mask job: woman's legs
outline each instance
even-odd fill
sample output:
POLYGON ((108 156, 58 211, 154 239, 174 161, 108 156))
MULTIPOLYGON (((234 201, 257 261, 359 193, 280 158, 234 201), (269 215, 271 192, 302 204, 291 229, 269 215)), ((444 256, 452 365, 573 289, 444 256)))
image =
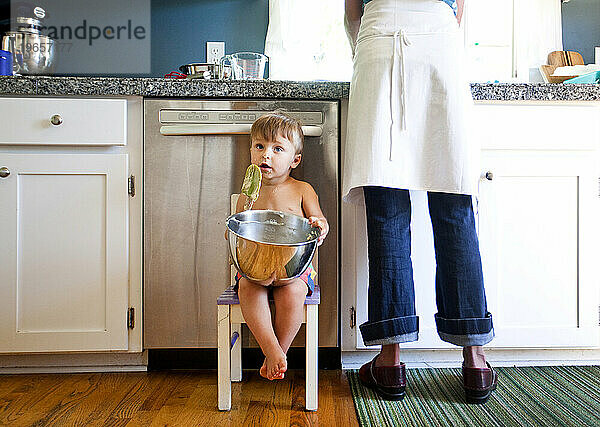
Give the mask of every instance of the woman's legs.
MULTIPOLYGON (((491 315, 487 310, 478 240, 476 233, 471 196, 455 194, 429 192, 428 196, 436 253, 436 301, 439 309, 435 317, 441 339, 463 347, 463 355, 466 367, 486 367, 482 345, 494 338, 491 315)), ((398 307, 387 307, 385 296, 397 290, 380 289, 385 281, 381 272, 385 270, 384 262, 399 263, 395 268, 410 268, 410 199, 408 191, 366 186, 365 195, 369 233, 369 266, 370 270, 369 297, 369 321, 360 327, 362 331, 371 322, 377 322, 395 316, 408 314, 394 311, 398 307), (373 261, 391 245, 395 249, 389 252, 388 260, 373 261), (389 243, 393 230, 386 229, 385 224, 389 228, 395 227, 400 229, 396 236, 396 246, 389 243), (403 256, 393 251, 398 247, 408 255, 403 256)), ((394 343, 384 339, 377 343, 384 344, 376 366, 390 366, 400 363, 400 353, 399 340, 394 343)), ((412 280, 412 269, 410 269, 410 280, 405 280, 404 284, 410 283, 411 294, 409 301, 415 301, 412 280)), ((398 277, 407 276, 399 273, 398 277)))
POLYGON ((399 344, 390 344, 386 345, 382 345, 380 353, 376 361, 376 366, 396 366, 400 365, 401 361, 401 353, 399 344))
POLYGON ((463 348, 463 352, 464 366, 467 367, 486 368, 487 366, 483 346, 467 346, 463 348))
POLYGON ((368 321, 359 326, 366 345, 385 345, 418 340, 418 320, 415 310, 413 275, 411 256, 410 227, 411 208, 409 192, 405 190, 377 187, 364 187, 367 220, 369 276, 368 301, 368 321))
MULTIPOLYGON (((388 345, 383 345, 379 356, 376 361, 376 366, 398 366, 401 362, 401 353, 399 344, 390 344, 388 345)), ((487 368, 484 351, 482 346, 467 346, 463 348, 464 367, 468 367, 487 368)))
MULTIPOLYGON (((359 372, 361 382, 387 398, 401 398, 406 382, 404 367, 400 360, 400 342, 417 340, 418 322, 414 308, 414 289, 410 256, 410 199, 408 191, 371 187, 364 187, 367 214, 369 265, 369 320, 360 327, 366 345, 382 344, 381 352, 375 360, 362 366, 359 372), (389 394, 390 386, 394 393, 389 394)), ((493 338, 492 316, 487 310, 479 248, 470 196, 441 193, 428 193, 430 214, 433 228, 436 257, 436 301, 439 309, 435 319, 439 334, 442 339, 462 347, 464 360, 463 379, 466 396, 469 402, 484 403, 496 385, 496 373, 487 367, 482 346, 493 338)))
POLYGON ((438 333, 442 340, 464 347, 463 354, 466 367, 486 367, 482 345, 488 343, 493 337, 492 317, 487 309, 478 239, 476 232, 471 196, 458 194, 428 192, 429 209, 433 229, 436 258, 436 299, 438 312, 435 316, 438 333))

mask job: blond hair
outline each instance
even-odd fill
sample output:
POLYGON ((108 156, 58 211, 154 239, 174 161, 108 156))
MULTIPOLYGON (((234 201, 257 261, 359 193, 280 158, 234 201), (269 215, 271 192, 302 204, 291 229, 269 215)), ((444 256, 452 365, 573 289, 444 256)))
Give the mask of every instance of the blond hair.
POLYGON ((253 124, 251 128, 250 135, 252 141, 256 140, 273 141, 280 135, 289 140, 295 148, 295 154, 301 154, 303 147, 303 141, 304 137, 301 125, 299 121, 280 111, 276 111, 264 115, 257 119, 253 124))

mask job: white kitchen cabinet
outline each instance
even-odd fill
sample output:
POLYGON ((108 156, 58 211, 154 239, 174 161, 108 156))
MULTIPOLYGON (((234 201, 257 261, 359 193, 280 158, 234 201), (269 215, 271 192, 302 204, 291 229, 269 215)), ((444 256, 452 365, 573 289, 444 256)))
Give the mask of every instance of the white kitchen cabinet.
POLYGON ((0 180, 0 198, 3 208, 0 213, 0 235, 4 236, 0 252, 3 267, 0 273, 0 300, 4 306, 0 316, 0 333, 3 351, 50 351, 127 349, 127 330, 124 326, 128 295, 128 235, 127 155, 123 154, 3 154, 1 164, 10 171, 10 175, 0 180))
MULTIPOLYGON (((114 143, 101 136, 89 137, 96 147, 51 137, 46 145, 34 144, 25 134, 23 146, 13 140, 0 146, 0 166, 8 175, 0 178, 0 234, 2 238, 0 251, 0 353, 131 351, 141 351, 141 169, 141 128, 134 127, 114 143), (134 198, 129 192, 130 175, 136 176, 138 190, 134 198), (129 322, 130 315, 135 316, 133 324, 129 322)), ((141 126, 141 100, 131 100, 128 106, 125 100, 79 100, 92 114, 93 120, 79 116, 71 125, 82 140, 91 121, 102 122, 109 127, 113 116, 122 115, 116 122, 117 128, 127 122, 129 109, 131 122, 141 126), (99 101, 97 111, 92 108, 94 101, 99 101)), ((52 112, 75 111, 78 99, 40 98, 39 102, 43 108, 50 106, 52 112)), ((0 111, 4 116, 9 115, 15 98, 0 99, 0 111)), ((28 98, 28 105, 36 106, 36 98, 28 98)))
MULTIPOLYGON (((478 198, 474 200, 489 311, 493 314, 496 337, 487 348, 539 349, 598 348, 600 344, 600 329, 598 325, 599 289, 597 262, 598 220, 600 211, 598 204, 598 145, 600 141, 600 106, 596 103, 477 104, 475 108, 474 132, 482 144, 480 193, 478 198)), ((358 326, 367 320, 368 260, 364 209, 342 204, 342 350, 348 352, 375 348, 364 346, 358 326)), ((401 345, 406 349, 420 350, 456 348, 441 341, 435 330, 435 262, 431 229, 425 193, 411 192, 413 211, 411 228, 413 265, 417 310, 420 320, 420 341, 401 345)))
POLYGON ((554 347, 594 347, 600 345, 600 335, 598 327, 598 283, 596 254, 598 210, 598 181, 594 155, 578 152, 508 152, 485 150, 482 156, 483 171, 490 179, 484 178, 481 184, 478 210, 479 236, 489 309, 493 313, 496 337, 490 344, 491 347, 549 348, 554 347))

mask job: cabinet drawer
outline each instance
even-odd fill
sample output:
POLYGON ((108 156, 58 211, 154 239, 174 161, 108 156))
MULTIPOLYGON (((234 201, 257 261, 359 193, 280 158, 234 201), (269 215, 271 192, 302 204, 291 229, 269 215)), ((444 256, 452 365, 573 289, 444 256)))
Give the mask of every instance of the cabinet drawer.
POLYGON ((597 150, 600 139, 600 104, 588 102, 584 105, 580 104, 554 103, 548 102, 533 104, 513 103, 505 102, 493 104, 482 103, 475 103, 472 129, 480 144, 482 149, 519 150, 597 150))
POLYGON ((0 114, 5 125, 0 128, 0 145, 76 145, 95 146, 126 145, 126 99, 83 99, 61 98, 0 98, 0 114))

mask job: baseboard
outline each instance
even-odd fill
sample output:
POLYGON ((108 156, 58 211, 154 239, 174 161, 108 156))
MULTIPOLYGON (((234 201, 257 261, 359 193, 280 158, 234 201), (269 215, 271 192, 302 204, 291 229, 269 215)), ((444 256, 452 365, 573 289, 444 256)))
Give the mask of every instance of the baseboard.
MULTIPOLYGON (((600 349, 504 349, 500 350, 486 349, 486 358, 494 366, 502 367, 511 366, 549 366, 572 365, 600 365, 600 349)), ((435 368, 460 367, 462 363, 462 357, 461 348, 451 350, 402 350, 401 360, 405 363, 408 368, 435 368)), ((342 369, 357 369, 376 355, 379 351, 360 350, 362 351, 341 351, 342 369)))
MULTIPOLYGON (((151 349, 145 350, 141 353, 72 353, 50 354, 12 354, 0 355, 0 374, 39 373, 72 373, 95 372, 134 372, 179 369, 217 369, 217 350, 213 348, 194 349, 151 349)), ((319 352, 319 369, 341 369, 341 355, 339 347, 320 347, 319 352)), ((246 369, 258 369, 262 365, 264 358, 259 348, 243 348, 242 355, 242 366, 246 369)), ((288 369, 304 369, 306 359, 304 347, 292 347, 288 352, 288 369)))
POLYGON ((23 374, 46 373, 59 373, 63 374, 80 373, 100 373, 123 372, 147 372, 147 365, 141 365, 114 366, 110 365, 99 365, 97 366, 58 366, 36 367, 6 368, 0 368, 0 374, 23 374))
POLYGON ((148 355, 145 351, 138 353, 62 353, 50 354, 36 353, 4 354, 0 356, 0 374, 35 373, 72 373, 95 372, 138 372, 147 370, 148 355))
MULTIPOLYGON (((203 348, 199 349, 148 349, 148 371, 179 369, 217 369, 217 349, 213 348, 203 348)), ((341 360, 340 349, 337 347, 320 347, 318 353, 319 369, 341 369, 341 360)), ((244 369, 259 369, 264 360, 264 356, 259 348, 242 348, 242 365, 244 369)), ((306 357, 304 348, 300 347, 293 347, 289 349, 287 357, 288 363, 288 369, 304 369, 306 357)))

